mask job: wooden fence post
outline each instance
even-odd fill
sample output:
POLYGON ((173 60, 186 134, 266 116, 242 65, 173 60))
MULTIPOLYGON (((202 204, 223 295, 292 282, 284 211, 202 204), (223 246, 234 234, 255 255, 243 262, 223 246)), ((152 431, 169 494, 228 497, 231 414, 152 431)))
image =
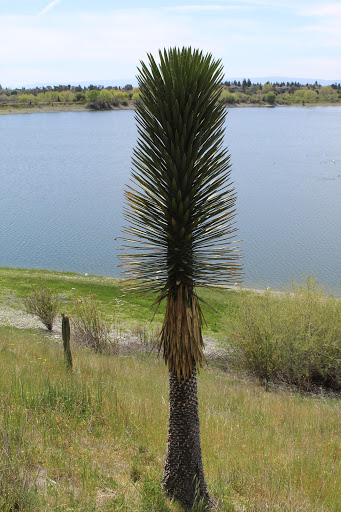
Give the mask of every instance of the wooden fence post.
POLYGON ((67 367, 70 370, 72 370, 72 358, 70 344, 70 324, 68 316, 66 316, 63 312, 62 315, 62 333, 64 352, 64 356, 67 367))

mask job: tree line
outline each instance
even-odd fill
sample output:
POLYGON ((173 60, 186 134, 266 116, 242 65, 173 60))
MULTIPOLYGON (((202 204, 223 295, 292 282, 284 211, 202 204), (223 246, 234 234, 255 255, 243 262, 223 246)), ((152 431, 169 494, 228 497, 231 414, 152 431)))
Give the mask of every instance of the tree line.
MULTIPOLYGON (((0 87, 0 108, 5 106, 18 107, 53 106, 79 104, 95 110, 103 110, 121 106, 133 105, 139 96, 139 89, 128 84, 123 87, 113 86, 89 85, 88 87, 65 85, 15 89, 4 88, 0 87)), ((249 78, 242 81, 226 81, 222 83, 222 89, 220 98, 222 102, 228 105, 238 104, 273 105, 277 104, 284 105, 300 104, 341 103, 341 87, 340 83, 326 86, 322 86, 316 82, 312 84, 302 84, 298 82, 252 83, 249 78)))
POLYGON ((99 85, 91 85, 87 87, 64 85, 31 88, 11 89, 4 89, 0 87, 0 106, 11 106, 15 107, 24 106, 32 107, 37 106, 52 106, 76 104, 85 105, 93 109, 109 109, 116 106, 122 105, 127 106, 128 102, 136 100, 138 96, 138 89, 133 87, 130 83, 123 87, 113 86, 106 87, 99 85))
POLYGON ((255 84, 251 83, 250 79, 244 79, 242 82, 238 81, 224 81, 221 99, 227 104, 238 104, 242 103, 251 104, 281 104, 285 105, 296 104, 337 103, 341 103, 341 87, 340 83, 327 86, 322 86, 316 82, 313 84, 301 84, 297 82, 280 82, 272 83, 268 82, 263 85, 259 83, 255 84))

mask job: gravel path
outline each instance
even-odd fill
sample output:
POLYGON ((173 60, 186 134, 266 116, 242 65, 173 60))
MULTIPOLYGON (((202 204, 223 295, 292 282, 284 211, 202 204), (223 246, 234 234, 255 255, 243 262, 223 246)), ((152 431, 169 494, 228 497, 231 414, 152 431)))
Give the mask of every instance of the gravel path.
MULTIPOLYGON (((0 326, 10 326, 22 329, 37 329, 42 330, 43 324, 37 319, 31 315, 19 309, 4 305, 0 305, 0 326)), ((56 333, 61 333, 61 327, 59 330, 58 327, 55 329, 56 333)))
MULTIPOLYGON (((21 329, 34 329, 40 332, 48 332, 41 322, 35 317, 20 309, 5 305, 0 303, 0 326, 9 326, 21 329)), ((114 330, 110 333, 110 337, 114 340, 119 343, 120 351, 124 352, 131 351, 148 351, 152 350, 155 344, 152 339, 143 342, 144 335, 135 333, 128 330, 122 330, 114 330)), ((221 359, 226 355, 226 351, 218 346, 216 340, 210 337, 204 337, 206 357, 210 359, 221 359)), ((62 332, 61 329, 61 322, 56 320, 52 333, 56 339, 61 341, 62 332)))

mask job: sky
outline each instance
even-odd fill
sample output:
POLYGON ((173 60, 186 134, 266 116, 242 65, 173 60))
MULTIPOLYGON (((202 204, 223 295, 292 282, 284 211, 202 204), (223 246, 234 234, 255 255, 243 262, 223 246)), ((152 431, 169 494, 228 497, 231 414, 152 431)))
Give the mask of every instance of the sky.
POLYGON ((341 1, 298 0, 131 0, 118 2, 114 0, 0 0, 0 84, 4 87, 20 87, 30 84, 52 83, 56 85, 89 81, 98 84, 106 80, 133 80, 137 73, 137 67, 141 60, 145 61, 149 52, 156 56, 159 49, 177 46, 191 46, 213 54, 216 59, 221 59, 224 66, 225 78, 240 77, 246 78, 275 76, 288 77, 300 77, 341 81, 341 1))

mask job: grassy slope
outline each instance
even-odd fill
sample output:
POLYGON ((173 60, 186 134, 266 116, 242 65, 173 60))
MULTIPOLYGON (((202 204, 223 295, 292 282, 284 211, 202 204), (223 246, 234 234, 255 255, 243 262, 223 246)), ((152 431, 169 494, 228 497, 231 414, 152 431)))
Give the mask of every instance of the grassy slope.
MULTIPOLYGON (((74 349, 74 371, 71 376, 64 368, 61 344, 52 337, 31 331, 23 332, 13 328, 0 328, 0 380, 1 396, 0 432, 3 449, 0 456, 2 494, 6 493, 24 506, 22 510, 125 511, 175 511, 180 509, 163 498, 159 485, 164 461, 167 425, 167 372, 163 364, 155 358, 142 356, 133 358, 99 356, 87 351, 74 349)), ((220 511, 278 511, 335 512, 340 510, 338 494, 341 481, 340 452, 340 435, 341 409, 339 403, 277 393, 266 393, 263 388, 208 369, 200 373, 199 388, 203 457, 209 487, 219 501, 220 511)))
MULTIPOLYGON (((73 349, 74 369, 72 376, 64 369, 61 343, 50 335, 4 327, 0 331, 0 488, 0 509, 5 510, 1 498, 23 504, 22 510, 45 511, 179 511, 179 507, 164 499, 159 486, 166 447, 168 400, 167 372, 162 362, 153 356, 119 357, 96 355, 88 351, 73 349)), ((283 393, 267 393, 258 385, 209 368, 200 372, 199 393, 203 456, 209 488, 219 501, 218 510, 232 512, 337 512, 341 510, 339 496, 341 481, 341 442, 340 438, 341 408, 339 401, 304 398, 283 393)), ((120 294, 117 280, 68 274, 0 269, 0 285, 4 301, 25 295, 30 290, 29 283, 41 279, 55 291, 65 295, 95 293, 109 313, 120 294)), ((210 332, 224 323, 224 302, 233 314, 238 306, 238 294, 211 292, 205 297, 220 313, 207 312, 210 332)), ((130 298, 129 303, 119 307, 119 314, 128 323, 128 313, 138 321, 151 318, 150 302, 130 298)))
MULTIPOLYGON (((153 304, 155 297, 125 296, 122 290, 118 279, 98 276, 85 276, 77 274, 46 271, 5 268, 0 268, 0 302, 2 297, 12 298, 12 305, 21 307, 21 302, 15 300, 25 296, 31 292, 32 286, 36 286, 41 282, 50 288, 54 294, 64 297, 61 308, 67 314, 72 307, 70 300, 74 296, 79 297, 93 293, 99 300, 103 307, 103 311, 109 316, 115 315, 123 328, 127 325, 135 324, 153 327, 161 324, 164 316, 164 305, 160 307, 152 324, 150 324, 155 310, 153 304)), ((231 327, 229 319, 237 313, 241 293, 234 291, 198 289, 199 296, 212 307, 202 306, 207 324, 203 332, 208 335, 213 335, 219 339, 225 339, 230 335, 231 327)))

